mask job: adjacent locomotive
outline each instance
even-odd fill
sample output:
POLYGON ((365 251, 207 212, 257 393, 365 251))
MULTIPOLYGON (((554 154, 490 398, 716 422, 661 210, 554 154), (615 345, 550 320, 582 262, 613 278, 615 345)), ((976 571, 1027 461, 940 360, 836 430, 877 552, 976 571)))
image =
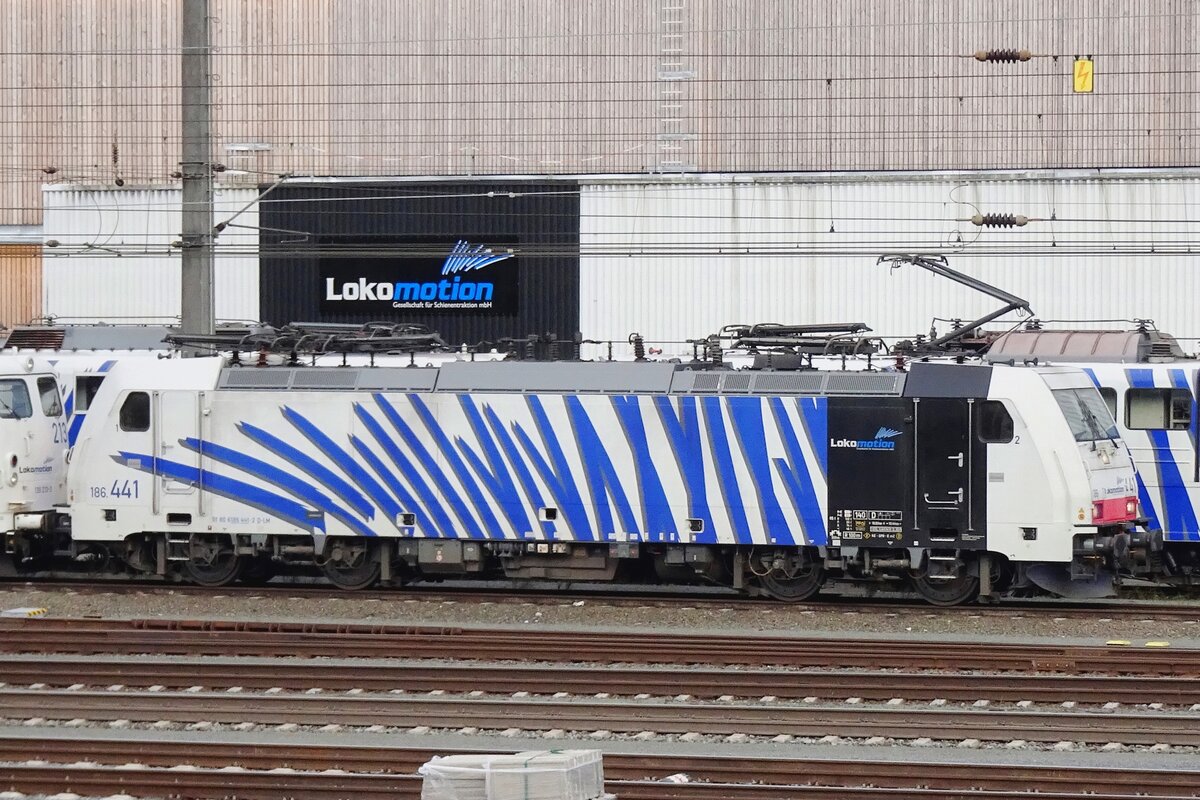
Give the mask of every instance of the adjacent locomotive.
POLYGON ((705 365, 645 362, 454 362, 435 367, 244 367, 217 357, 161 362, 151 371, 118 362, 101 386, 73 452, 69 481, 74 547, 101 549, 145 574, 181 571, 194 582, 216 585, 236 580, 249 565, 315 563, 337 586, 356 588, 418 576, 705 581, 785 600, 810 598, 830 578, 910 586, 931 603, 953 604, 1036 584, 1061 593, 1101 593, 1153 543, 1131 531, 1138 494, 1131 460, 1093 383, 1081 370, 914 362, 908 371, 725 369, 705 365))
POLYGON ((68 447, 69 411, 65 410, 60 395, 59 374, 48 360, 27 356, 0 356, 0 459, 0 525, 6 531, 16 531, 28 536, 39 536, 57 526, 66 498, 66 455, 68 447))
POLYGON ((1200 397, 1200 361, 1186 355, 1176 339, 1145 322, 1132 329, 1050 329, 1037 324, 1000 336, 991 345, 986 356, 990 361, 1035 360, 1066 364, 1081 368, 1090 376, 1117 422, 1119 436, 1128 444, 1137 472, 1137 492, 1143 523, 1149 529, 1162 529, 1165 578, 1174 582, 1195 583, 1200 572, 1200 450, 1197 433, 1200 422, 1196 398, 1200 397))

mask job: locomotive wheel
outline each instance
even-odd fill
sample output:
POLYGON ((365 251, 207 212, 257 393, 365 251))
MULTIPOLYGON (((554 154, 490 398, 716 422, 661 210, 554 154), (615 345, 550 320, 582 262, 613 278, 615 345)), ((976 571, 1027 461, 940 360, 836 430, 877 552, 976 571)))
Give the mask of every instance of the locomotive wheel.
POLYGON ((245 562, 234 551, 231 543, 226 536, 200 536, 193 536, 190 546, 191 558, 183 566, 186 577, 196 584, 213 587, 226 585, 235 581, 241 574, 245 562))
POLYGON ((824 581, 824 567, 820 560, 810 558, 791 575, 773 571, 759 578, 759 583, 763 591, 773 599, 785 602, 801 602, 810 598, 818 593, 824 581))
POLYGON ((977 599, 979 595, 979 580, 977 576, 971 575, 964 564, 953 579, 932 579, 923 574, 912 576, 911 581, 913 588, 923 599, 931 604, 941 606, 951 606, 963 604, 977 599))
POLYGON ((331 583, 345 590, 360 590, 373 584, 380 578, 380 568, 377 545, 365 539, 343 539, 332 539, 326 551, 326 560, 321 566, 322 572, 331 583))

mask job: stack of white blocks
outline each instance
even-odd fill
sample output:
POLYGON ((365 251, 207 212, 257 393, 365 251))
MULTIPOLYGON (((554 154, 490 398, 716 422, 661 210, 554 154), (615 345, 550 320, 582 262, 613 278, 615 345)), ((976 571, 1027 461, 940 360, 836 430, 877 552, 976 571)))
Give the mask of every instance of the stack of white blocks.
POLYGON ((597 800, 608 796, 604 794, 602 756, 599 750, 557 750, 553 751, 527 751, 511 755, 467 754, 435 758, 420 768, 423 777, 422 800, 597 800))

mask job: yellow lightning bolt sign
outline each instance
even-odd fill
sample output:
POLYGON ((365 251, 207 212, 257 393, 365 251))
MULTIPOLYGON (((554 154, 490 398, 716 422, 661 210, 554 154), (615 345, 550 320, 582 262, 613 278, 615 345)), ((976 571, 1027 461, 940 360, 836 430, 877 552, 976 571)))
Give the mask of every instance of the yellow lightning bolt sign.
POLYGON ((1092 93, 1094 81, 1094 65, 1091 59, 1079 58, 1074 61, 1073 82, 1073 91, 1076 93, 1092 93))

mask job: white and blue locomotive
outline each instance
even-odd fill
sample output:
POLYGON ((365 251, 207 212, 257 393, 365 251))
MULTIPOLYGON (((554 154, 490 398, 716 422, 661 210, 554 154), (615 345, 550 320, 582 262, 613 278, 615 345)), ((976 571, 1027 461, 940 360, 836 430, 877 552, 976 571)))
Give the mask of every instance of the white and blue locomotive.
POLYGON ((0 572, 42 550, 68 530, 66 469, 69 446, 78 432, 87 403, 115 359, 94 353, 50 356, 8 353, 0 355, 0 530, 6 531, 6 550, 12 559, 0 563, 0 572))
POLYGON ((1097 387, 1117 423, 1119 436, 1128 446, 1137 470, 1137 494, 1142 522, 1148 529, 1161 529, 1164 541, 1165 577, 1184 583, 1194 583, 1200 575, 1200 447, 1197 433, 1200 422, 1196 401, 1200 394, 1200 360, 1186 355, 1175 339, 1145 323, 1131 330, 1048 329, 1033 323, 1025 329, 1010 332, 995 340, 986 354, 989 361, 1047 361, 1081 367, 1097 387))
POLYGON ((133 569, 217 585, 238 579, 249 564, 316 563, 333 583, 349 589, 421 576, 465 576, 575 580, 704 580, 787 601, 812 597, 829 578, 908 585, 932 603, 951 604, 1035 584, 1063 593, 1103 592, 1147 543, 1130 530, 1137 513, 1137 484, 1130 457, 1093 382, 1078 368, 916 363, 907 371, 737 370, 654 362, 454 362, 435 367, 244 367, 216 357, 157 362, 153 371, 118 362, 100 386, 72 454, 68 481, 75 547, 104 549, 133 569))

